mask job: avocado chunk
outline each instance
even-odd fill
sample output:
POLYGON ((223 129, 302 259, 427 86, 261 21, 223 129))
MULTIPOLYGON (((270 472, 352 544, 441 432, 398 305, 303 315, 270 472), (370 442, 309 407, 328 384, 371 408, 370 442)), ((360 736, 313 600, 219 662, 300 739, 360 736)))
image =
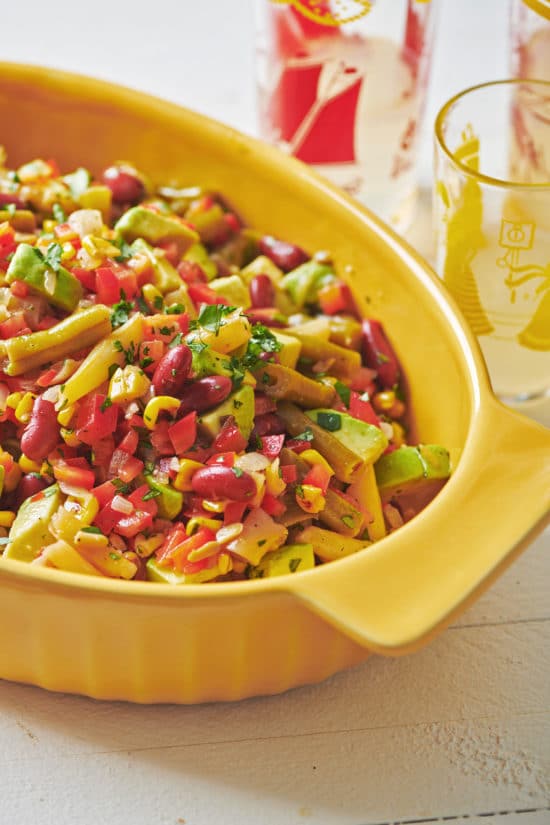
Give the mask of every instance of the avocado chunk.
POLYGON ((248 440, 252 431, 254 420, 255 407, 254 392, 251 386, 244 384, 241 388, 229 395, 227 399, 215 408, 198 419, 199 428, 210 437, 215 438, 221 430, 224 420, 230 416, 234 418, 236 424, 244 438, 248 440))
POLYGON ((315 567, 315 562, 313 545, 309 543, 287 545, 266 554, 258 565, 250 569, 249 578, 261 578, 274 577, 291 573, 299 572, 315 567))
MULTIPOLYGON (((185 283, 182 280, 177 271, 162 253, 156 254, 150 245, 144 240, 139 237, 132 245, 132 250, 144 254, 149 260, 153 269, 153 285, 163 294, 185 287, 185 283)), ((192 306, 189 298, 188 303, 192 306)), ((189 311, 187 305, 185 310, 189 311)))
POLYGON ((207 277, 209 281, 217 277, 218 269, 217 264, 211 259, 205 246, 202 243, 198 242, 192 245, 187 251, 184 256, 184 260, 196 263, 200 266, 207 277))
POLYGON ((228 356, 216 352, 207 347, 201 349, 200 346, 192 345, 192 370, 194 377, 198 379, 210 375, 223 375, 231 378, 232 373, 228 356))
POLYGON ((444 448, 438 445, 429 445, 409 446, 403 445, 396 450, 383 456, 376 462, 375 467, 376 480, 381 496, 384 501, 394 498, 398 498, 406 494, 421 492, 423 488, 430 491, 432 497, 450 476, 450 461, 449 452, 444 448))
POLYGON ((246 287, 241 278, 237 275, 233 275, 225 277, 218 278, 210 283, 210 288, 224 299, 228 306, 237 306, 246 310, 251 306, 251 302, 248 288, 246 287))
POLYGON ((156 493, 155 500, 158 507, 158 515, 162 518, 173 520, 179 513, 183 506, 183 494, 169 485, 158 482, 150 475, 146 475, 145 480, 152 492, 156 493))
POLYGON ((45 297, 50 304, 71 313, 76 307, 83 294, 82 287, 78 279, 63 267, 59 265, 55 271, 50 266, 41 251, 26 243, 20 243, 17 248, 6 273, 6 280, 9 284, 16 280, 24 281, 31 290, 45 297), (51 288, 48 282, 48 275, 51 279, 51 288))
POLYGON ((213 579, 221 574, 217 565, 211 568, 204 569, 192 574, 187 574, 175 570, 169 567, 160 566, 154 556, 147 559, 146 568, 147 580, 154 582, 174 585, 202 583, 213 579))
POLYGON ((37 494, 26 499, 21 505, 9 533, 9 542, 4 553, 4 557, 29 562, 39 555, 43 547, 55 541, 55 537, 50 533, 49 526, 52 517, 62 502, 62 498, 58 485, 54 484, 37 494))
POLYGON ((388 440, 384 433, 378 427, 359 420, 346 413, 336 411, 329 409, 314 409, 306 411, 306 415, 321 427, 326 430, 346 447, 357 455, 366 463, 374 463, 382 454, 388 446, 388 440))
POLYGON ((319 289, 326 284, 335 279, 335 275, 330 267, 315 260, 309 260, 286 274, 283 278, 281 282, 282 287, 286 290, 297 307, 302 308, 305 304, 315 302, 319 289))
POLYGON ((115 225, 116 232, 129 243, 139 238, 143 239, 153 246, 173 240, 177 245, 179 253, 183 255, 189 248, 193 244, 199 240, 197 233, 179 220, 154 212, 141 206, 135 206, 125 212, 115 225))

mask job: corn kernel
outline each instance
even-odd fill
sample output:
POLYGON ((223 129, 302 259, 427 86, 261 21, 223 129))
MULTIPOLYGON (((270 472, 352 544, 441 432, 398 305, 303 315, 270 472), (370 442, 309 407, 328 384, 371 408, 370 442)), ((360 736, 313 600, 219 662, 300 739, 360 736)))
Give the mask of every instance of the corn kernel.
POLYGON ((41 473, 41 464, 30 459, 25 454, 21 454, 21 455, 18 461, 18 464, 23 473, 41 473))
POLYGON ((233 562, 232 558, 229 553, 221 552, 218 558, 218 567, 220 575, 224 575, 228 573, 232 570, 233 566, 233 562))
POLYGON ((82 240, 82 246, 90 256, 91 258, 103 260, 108 257, 116 257, 120 254, 120 250, 113 244, 100 237, 93 235, 86 235, 82 240))
POLYGON ((146 406, 143 413, 143 417, 145 425, 148 429, 153 430, 156 424, 158 416, 161 411, 176 412, 182 402, 176 398, 168 396, 156 396, 149 401, 146 406))
POLYGON ((0 527, 11 527, 12 524, 15 518, 15 513, 10 511, 5 510, 0 512, 0 527))
POLYGON ((72 260, 76 255, 76 251, 73 245, 69 242, 65 242, 62 246, 62 250, 61 259, 64 262, 72 260))
POLYGON ((59 412, 57 417, 58 423, 64 427, 67 427, 71 420, 74 414, 76 409, 75 405, 68 405, 63 409, 59 412))
POLYGON ((114 373, 110 382, 108 394, 111 400, 115 403, 125 404, 143 396, 148 390, 151 383, 149 379, 139 367, 132 365, 128 365, 123 368, 119 367, 114 373))
POLYGON ((205 527, 215 532, 219 528, 220 524, 219 520, 198 516, 190 519, 186 526, 186 534, 189 536, 193 535, 200 527, 205 527))
POLYGON ((50 219, 45 219, 43 222, 43 232, 46 233, 52 233, 57 224, 58 223, 54 220, 50 219))
POLYGON ((173 482, 173 486, 180 492, 187 492, 192 490, 191 478, 195 472, 204 466, 202 463, 188 459, 181 459, 179 465, 179 470, 173 482))
POLYGON ((395 403, 396 399, 395 392, 392 390, 387 390, 376 393, 373 397, 372 402, 375 409, 380 412, 389 412, 395 403))
POLYGON ((133 253, 131 258, 126 263, 135 273, 139 277, 150 271, 152 272, 152 267, 149 258, 143 253, 133 253))
POLYGON ((208 541, 200 547, 189 552, 188 557, 188 561, 194 563, 210 557, 217 553, 220 548, 219 544, 215 541, 208 541))
POLYGON ((24 393, 20 392, 13 392, 8 395, 6 399, 6 407, 9 407, 15 410, 23 397, 24 393))
POLYGON ((392 442, 398 447, 406 443, 405 429, 397 422, 392 422, 393 436, 392 442))

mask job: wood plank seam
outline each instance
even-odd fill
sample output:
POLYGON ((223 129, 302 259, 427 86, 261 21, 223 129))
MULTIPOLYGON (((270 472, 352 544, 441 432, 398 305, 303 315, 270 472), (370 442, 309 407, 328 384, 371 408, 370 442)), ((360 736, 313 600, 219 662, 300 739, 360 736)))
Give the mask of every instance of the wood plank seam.
POLYGON ((422 825, 425 823, 439 823, 471 818, 480 817, 490 819, 490 817, 520 814, 546 812, 550 812, 550 806, 544 806, 545 807, 526 808, 488 812, 467 813, 437 817, 420 818, 396 820, 389 820, 381 822, 371 823, 364 823, 364 825, 422 825))

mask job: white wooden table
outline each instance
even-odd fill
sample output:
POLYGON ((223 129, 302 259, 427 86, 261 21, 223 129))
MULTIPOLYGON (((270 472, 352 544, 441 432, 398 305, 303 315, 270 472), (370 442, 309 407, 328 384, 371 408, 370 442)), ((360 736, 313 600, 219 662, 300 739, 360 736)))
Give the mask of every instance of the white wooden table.
MULTIPOLYGON (((478 603, 429 647, 411 657, 394 660, 375 658, 320 685, 232 705, 140 707, 51 694, 36 688, 0 682, 0 825, 308 825, 362 825, 451 821, 457 825, 548 825, 550 821, 550 533, 548 529, 478 603)), ((92 4, 34 0, 4 9, 0 47, 2 58, 53 65, 105 77, 182 102, 253 133, 254 127, 251 1, 247 0, 158 0, 154 5, 98 0, 92 4)), ((441 37, 436 52, 427 120, 451 93, 474 82, 506 75, 504 0, 442 2, 441 37)), ((431 146, 427 129, 422 156, 422 180, 429 185, 431 146)), ((425 230, 420 222, 409 236, 420 245, 425 244, 425 230)))

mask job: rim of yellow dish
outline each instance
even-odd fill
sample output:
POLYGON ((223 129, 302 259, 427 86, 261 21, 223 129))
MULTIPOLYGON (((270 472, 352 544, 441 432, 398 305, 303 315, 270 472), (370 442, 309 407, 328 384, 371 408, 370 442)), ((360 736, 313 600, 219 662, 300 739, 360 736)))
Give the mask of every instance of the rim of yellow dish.
POLYGON ((465 175, 474 179, 480 183, 506 190, 519 190, 543 192, 550 191, 550 177, 547 182, 538 183, 511 181, 487 175, 474 169, 456 157, 455 152, 448 146, 445 136, 445 127, 448 116, 457 103, 470 94, 484 89, 501 86, 537 86, 546 89, 550 98, 550 81, 540 79, 522 78, 512 78, 481 83, 469 87, 457 93, 444 104, 437 114, 434 125, 435 138, 438 146, 451 162, 465 175))
POLYGON ((523 0, 523 3, 536 13, 548 20, 550 20, 550 0, 523 0))

